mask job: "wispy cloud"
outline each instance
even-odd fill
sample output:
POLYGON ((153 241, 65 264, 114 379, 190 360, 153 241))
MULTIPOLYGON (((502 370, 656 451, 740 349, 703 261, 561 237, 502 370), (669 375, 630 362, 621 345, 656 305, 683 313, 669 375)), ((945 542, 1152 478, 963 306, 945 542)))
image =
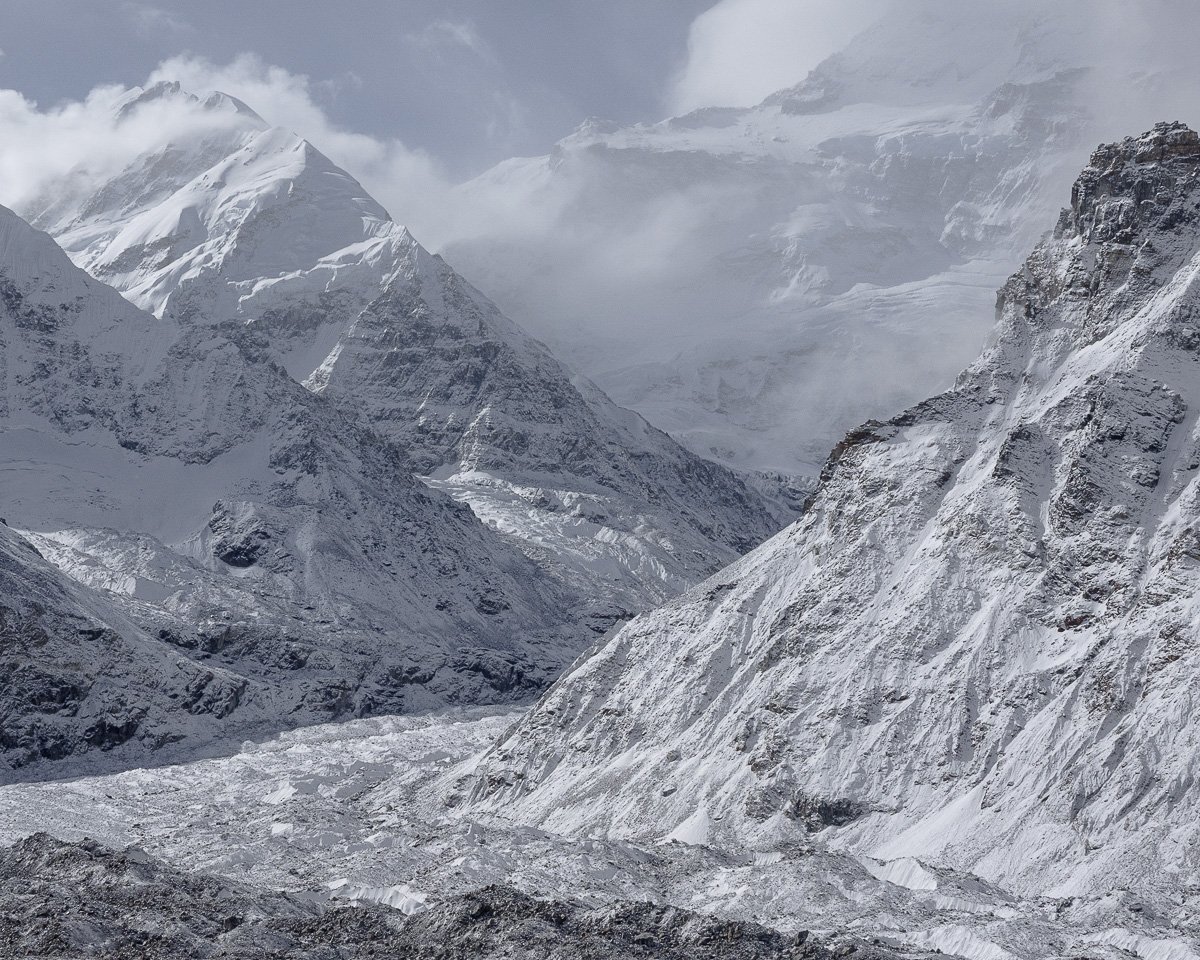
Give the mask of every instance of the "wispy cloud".
POLYGON ((458 21, 440 19, 432 22, 420 31, 406 34, 405 39, 411 45, 435 52, 443 52, 456 49, 465 50, 488 62, 495 62, 495 55, 472 21, 468 20, 458 21))
POLYGON ((123 0, 120 7, 122 14, 140 36, 150 39, 178 40, 195 32, 194 26, 182 16, 150 3, 139 0, 123 0))
POLYGON ((670 109, 680 113, 707 106, 750 106, 776 91, 799 81, 813 67, 883 12, 884 0, 721 0, 696 19, 689 30, 688 57, 667 98, 670 109))
MULTIPOLYGON (((139 155, 171 143, 188 144, 216 124, 229 122, 225 115, 204 110, 181 99, 156 101, 120 119, 113 105, 129 91, 119 86, 98 87, 81 101, 63 103, 44 109, 13 90, 0 90, 0 202, 27 214, 47 189, 67 178, 80 190, 90 181, 98 184, 120 172, 139 155)), ((162 62, 144 82, 179 81, 184 89, 201 96, 217 90, 244 100, 269 122, 299 133, 356 176, 387 208, 416 229, 423 226, 432 232, 450 186, 438 163, 422 151, 413 149, 398 139, 375 137, 344 129, 333 121, 319 101, 324 88, 301 75, 267 64, 254 55, 243 55, 224 65, 194 56, 178 56, 162 62)))

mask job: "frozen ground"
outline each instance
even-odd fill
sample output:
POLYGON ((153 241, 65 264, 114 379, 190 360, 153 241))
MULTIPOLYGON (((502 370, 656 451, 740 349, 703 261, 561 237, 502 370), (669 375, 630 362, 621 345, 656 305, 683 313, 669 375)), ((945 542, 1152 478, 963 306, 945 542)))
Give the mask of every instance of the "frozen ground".
POLYGON ((132 845, 180 870, 217 873, 238 882, 321 900, 375 901, 411 914, 433 908, 455 896, 501 882, 538 897, 572 899, 594 907, 618 900, 651 900, 733 919, 751 919, 788 933, 807 928, 985 960, 1084 956, 1182 960, 1197 956, 1192 947, 1154 927, 1133 904, 1123 907, 1118 900, 1021 900, 979 880, 907 859, 882 864, 824 850, 819 839, 769 852, 719 850, 675 839, 646 848, 579 837, 566 837, 493 819, 477 820, 458 813, 461 789, 478 753, 500 738, 519 713, 474 711, 367 720, 301 729, 263 743, 245 744, 236 755, 181 765, 72 780, 0 787, 0 842, 10 844, 41 830, 68 842, 90 837, 118 850, 132 845))

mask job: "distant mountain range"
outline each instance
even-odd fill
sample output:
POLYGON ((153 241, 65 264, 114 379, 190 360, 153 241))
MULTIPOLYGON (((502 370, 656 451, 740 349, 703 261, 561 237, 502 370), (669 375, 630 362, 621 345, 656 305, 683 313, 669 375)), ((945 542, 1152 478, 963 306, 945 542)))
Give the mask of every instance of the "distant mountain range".
POLYGON ((890 5, 893 10, 798 83, 749 108, 709 108, 659 122, 626 126, 590 120, 543 157, 509 159, 460 189, 462 206, 488 211, 488 218, 461 228, 443 252, 506 310, 610 394, 695 451, 728 465, 814 479, 827 452, 849 428, 943 389, 982 349, 991 324, 994 293, 1033 246, 1097 141, 1129 132, 1121 117, 1133 101, 1144 107, 1139 127, 1159 119, 1160 105, 1189 84, 1135 37, 1101 57, 1088 19, 1073 5, 910 3, 890 5))

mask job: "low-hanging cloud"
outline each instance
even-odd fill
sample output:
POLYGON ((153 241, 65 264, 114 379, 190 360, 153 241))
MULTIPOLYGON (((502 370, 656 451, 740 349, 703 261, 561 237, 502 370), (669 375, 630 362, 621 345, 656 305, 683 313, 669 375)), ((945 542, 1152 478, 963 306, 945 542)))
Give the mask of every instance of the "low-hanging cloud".
MULTIPOLYGON (((768 445, 814 439, 810 452, 858 419, 883 415, 942 388, 981 348, 991 324, 994 290, 1068 200, 1070 181, 1097 142, 1142 132, 1161 119, 1200 123, 1200 76, 1191 46, 1200 26, 1200 7, 1191 0, 992 0, 984 5, 951 0, 893 0, 888 4, 782 0, 721 0, 692 24, 689 60, 665 98, 675 115, 706 106, 746 106, 802 81, 810 69, 879 17, 893 18, 842 65, 876 57, 855 95, 871 106, 837 120, 795 118, 778 136, 779 146, 752 144, 738 161, 738 138, 704 130, 689 138, 689 121, 674 122, 672 136, 644 135, 662 151, 652 157, 639 155, 640 133, 587 147, 569 143, 540 168, 521 165, 470 185, 451 236, 448 256, 521 320, 624 401, 638 406, 667 428, 700 433, 693 397, 719 417, 744 418, 741 439, 752 441, 760 427, 768 445), (877 210, 853 210, 843 232, 835 221, 854 206, 853 196, 821 196, 814 155, 777 163, 771 154, 795 152, 784 141, 848 133, 844 146, 870 159, 875 143, 918 124, 917 116, 969 118, 1000 82, 1044 80, 1059 70, 1081 69, 1071 101, 1049 105, 1064 117, 1088 115, 1074 141, 1063 140, 1028 178, 1043 181, 1010 223, 1002 211, 991 228, 998 240, 970 283, 940 272, 964 253, 939 248, 938 156, 951 168, 973 149, 952 124, 919 146, 931 156, 882 162, 867 176, 896 171, 895 198, 880 197, 877 210), (931 220, 925 227, 888 219, 888 211, 925 191, 931 220), (834 315, 824 294, 848 290, 855 281, 881 291, 834 315), (702 149, 707 140, 723 145, 732 161, 713 161, 702 149), (774 415, 754 401, 770 396, 774 415)), ((986 206, 987 183, 980 183, 974 198, 986 206)), ((717 114, 713 129, 733 120, 717 114)))
MULTIPOLYGON (((177 99, 152 102, 120 115, 115 107, 131 90, 117 85, 96 87, 83 100, 63 103, 45 109, 12 90, 0 90, 0 202, 31 216, 39 212, 30 208, 50 188, 69 180, 81 190, 89 183, 98 185, 121 171, 139 155, 170 143, 189 143, 209 129, 230 122, 229 117, 177 99)), ((266 63, 254 55, 243 55, 223 65, 199 57, 182 56, 163 61, 142 85, 177 80, 185 90, 202 96, 216 90, 243 100, 270 123, 295 131, 352 173, 395 215, 435 233, 450 184, 439 163, 425 152, 411 148, 397 138, 379 138, 344 129, 333 122, 318 100, 318 92, 329 95, 328 82, 314 84, 309 78, 266 63)))

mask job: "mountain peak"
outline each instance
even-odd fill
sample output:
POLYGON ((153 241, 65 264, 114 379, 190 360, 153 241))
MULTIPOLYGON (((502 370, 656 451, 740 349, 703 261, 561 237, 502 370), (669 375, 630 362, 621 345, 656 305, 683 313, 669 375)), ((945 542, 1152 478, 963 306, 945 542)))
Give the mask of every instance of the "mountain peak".
POLYGON ((1195 187, 1200 176, 1200 134, 1179 122, 1158 124, 1146 134, 1099 146, 1074 186, 1071 209, 1065 212, 1059 226, 1059 237, 1071 232, 1090 240, 1130 242, 1134 234, 1148 227, 1175 229, 1183 222, 1181 212, 1170 212, 1180 197, 1195 187))
POLYGON ((260 115, 240 99, 220 91, 213 91, 203 101, 203 106, 208 110, 231 112, 247 118, 265 126, 266 122, 260 115))
POLYGON ((1101 146, 1093 155, 1092 166, 1099 167, 1108 159, 1123 157, 1138 163, 1161 162, 1177 158, 1191 158, 1193 163, 1200 154, 1200 135, 1183 122, 1158 122, 1152 130, 1138 137, 1129 137, 1121 142, 1101 146))
MULTIPOLYGON (((410 464, 483 513, 503 509, 522 517, 528 498, 562 534, 552 551, 542 528, 533 548, 555 571, 565 564, 604 604, 604 616, 669 597, 768 536, 777 526, 768 504, 732 474, 701 460, 592 390, 585 399, 557 360, 443 261, 422 248, 355 179, 298 134, 281 127, 262 127, 220 117, 194 138, 156 146, 95 192, 56 206, 50 225, 75 262, 143 308, 186 328, 232 320, 252 324, 277 362, 294 378, 407 450, 410 464), (606 530, 580 550, 582 524, 606 530)), ((143 92, 145 96, 191 97, 172 83, 143 92)))
POLYGON ((268 124, 260 115, 240 99, 220 91, 209 92, 202 98, 184 89, 178 80, 161 80, 144 87, 135 87, 116 102, 114 111, 118 119, 125 119, 144 106, 156 102, 180 100, 208 112, 232 114, 245 118, 256 126, 265 128, 268 124))

